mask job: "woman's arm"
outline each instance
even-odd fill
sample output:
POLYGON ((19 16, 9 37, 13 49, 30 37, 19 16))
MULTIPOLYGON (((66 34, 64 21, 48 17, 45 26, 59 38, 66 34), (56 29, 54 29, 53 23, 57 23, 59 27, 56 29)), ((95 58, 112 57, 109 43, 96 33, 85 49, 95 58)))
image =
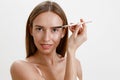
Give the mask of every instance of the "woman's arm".
POLYGON ((80 61, 77 60, 76 62, 77 66, 77 75, 79 79, 80 80, 82 80, 82 70, 81 66, 80 61))
MULTIPOLYGON (((84 24, 80 25, 78 25, 70 27, 71 32, 72 30, 72 35, 70 37, 68 41, 67 54, 66 70, 65 75, 65 80, 76 80, 76 76, 77 78, 76 74, 77 74, 80 80, 81 80, 80 75, 81 77, 81 72, 77 72, 76 69, 76 64, 75 53, 78 47, 87 40, 86 29, 86 25, 84 24)), ((84 22, 81 18, 80 22, 84 22)))
POLYGON ((73 57, 73 54, 72 56, 68 50, 67 55, 66 67, 65 78, 64 80, 76 80, 76 76, 75 63, 75 57, 73 57))

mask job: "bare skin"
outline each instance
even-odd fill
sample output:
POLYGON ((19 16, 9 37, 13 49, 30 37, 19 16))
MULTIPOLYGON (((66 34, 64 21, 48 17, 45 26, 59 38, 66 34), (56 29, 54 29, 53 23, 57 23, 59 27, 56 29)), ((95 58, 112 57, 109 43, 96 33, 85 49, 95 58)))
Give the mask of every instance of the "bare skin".
MULTIPOLYGON (((53 65, 54 64, 49 65, 51 64, 43 64, 37 63, 35 62, 33 57, 30 58, 32 59, 28 59, 28 62, 21 60, 17 61, 13 63, 11 71, 12 71, 12 76, 13 80, 45 80, 42 78, 44 77, 45 79, 46 80, 64 80, 65 71, 66 65, 66 60, 63 58, 58 58, 58 62, 53 65), (41 71, 43 75, 43 77, 40 75, 38 71, 35 67, 34 65, 36 65, 41 71)), ((79 73, 81 74, 81 68, 80 66, 78 67, 77 65, 80 65, 80 63, 76 60, 76 65, 77 68, 75 69, 79 68, 79 73)), ((82 77, 80 74, 80 78, 82 77)))
MULTIPOLYGON (((68 41, 68 48, 65 57, 62 57, 56 53, 56 48, 59 43, 61 38, 64 36, 65 32, 64 31, 60 31, 58 34, 55 30, 56 34, 54 35, 55 34, 51 32, 51 26, 57 26, 62 25, 62 21, 59 16, 51 12, 41 13, 34 21, 33 24, 33 29, 31 29, 31 35, 33 36, 34 40, 35 43, 38 49, 38 51, 32 56, 28 58, 26 58, 26 61, 20 60, 14 62, 11 67, 11 72, 12 80, 75 80, 77 76, 80 79, 78 80, 82 80, 82 71, 80 62, 75 58, 75 52, 78 47, 85 41, 86 41, 86 28, 85 24, 81 25, 83 26, 81 29, 79 25, 77 25, 69 28, 72 32, 73 33, 70 37, 68 41), (41 29, 40 28, 40 33, 36 32, 36 27, 37 29, 39 27, 35 25, 40 25, 44 26, 45 29, 41 31, 41 29), (38 68, 42 74, 42 75, 39 73, 38 68), (38 36, 40 35, 38 34, 43 34, 43 36, 38 36), (44 31, 45 31, 45 33, 41 33, 44 31)), ((82 22, 83 22, 82 18, 81 21, 82 22)))

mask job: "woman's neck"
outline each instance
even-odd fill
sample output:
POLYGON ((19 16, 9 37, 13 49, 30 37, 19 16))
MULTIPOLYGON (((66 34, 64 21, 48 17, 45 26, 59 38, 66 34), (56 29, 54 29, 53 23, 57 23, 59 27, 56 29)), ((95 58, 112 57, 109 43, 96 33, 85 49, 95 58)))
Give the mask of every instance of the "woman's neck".
POLYGON ((52 65, 53 66, 58 62, 59 58, 56 52, 51 53, 47 54, 43 54, 38 51, 37 51, 34 56, 34 61, 37 61, 35 62, 40 63, 44 65, 52 65))

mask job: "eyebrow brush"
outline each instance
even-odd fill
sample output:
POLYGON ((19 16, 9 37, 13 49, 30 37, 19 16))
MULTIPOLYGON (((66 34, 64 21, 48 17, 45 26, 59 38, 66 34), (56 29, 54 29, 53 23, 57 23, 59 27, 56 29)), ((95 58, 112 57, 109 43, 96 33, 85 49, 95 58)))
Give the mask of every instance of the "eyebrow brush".
POLYGON ((77 25, 81 25, 85 23, 87 24, 88 23, 92 23, 92 21, 88 21, 84 22, 80 22, 75 24, 75 23, 70 24, 62 26, 65 27, 73 26, 77 25))

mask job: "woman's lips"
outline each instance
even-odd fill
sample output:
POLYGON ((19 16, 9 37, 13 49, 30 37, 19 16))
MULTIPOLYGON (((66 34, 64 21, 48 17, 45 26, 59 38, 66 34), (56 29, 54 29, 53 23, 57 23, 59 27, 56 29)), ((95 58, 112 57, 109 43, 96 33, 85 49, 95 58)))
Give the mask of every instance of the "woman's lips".
POLYGON ((44 49, 50 49, 52 45, 53 44, 41 44, 41 47, 44 49))

